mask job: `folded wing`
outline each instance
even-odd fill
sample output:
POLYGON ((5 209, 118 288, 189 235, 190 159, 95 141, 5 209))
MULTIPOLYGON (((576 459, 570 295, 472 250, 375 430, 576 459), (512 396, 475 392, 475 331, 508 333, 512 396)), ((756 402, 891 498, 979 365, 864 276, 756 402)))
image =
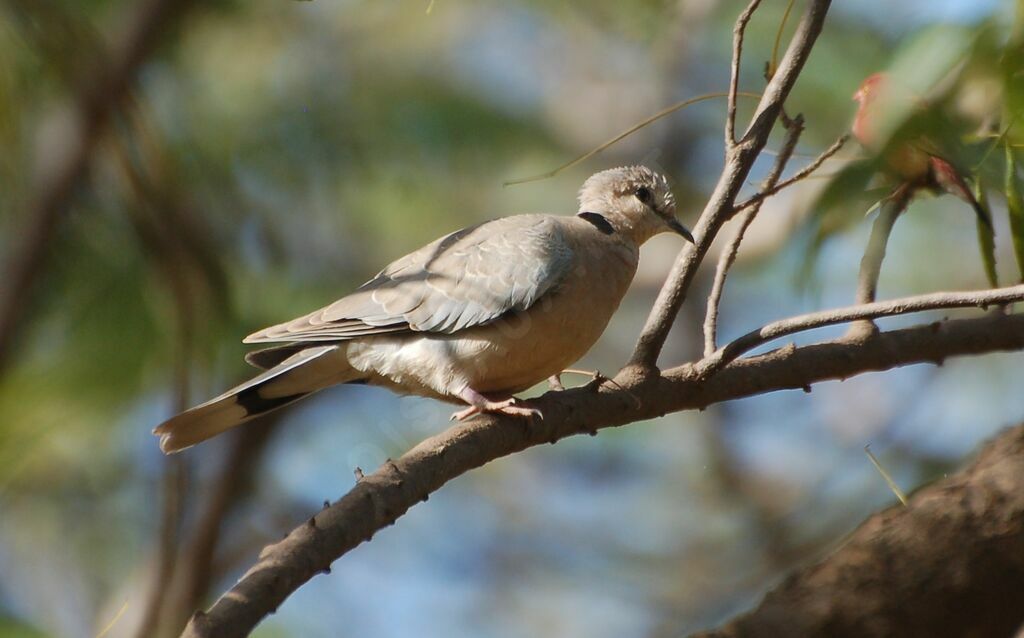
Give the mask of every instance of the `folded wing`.
POLYGON ((573 265, 573 255, 556 218, 538 215, 521 215, 484 223, 452 233, 394 262, 353 293, 320 310, 250 335, 244 342, 317 342, 347 340, 366 336, 410 331, 451 334, 470 327, 486 324, 509 312, 526 310, 545 294, 556 289, 573 265))

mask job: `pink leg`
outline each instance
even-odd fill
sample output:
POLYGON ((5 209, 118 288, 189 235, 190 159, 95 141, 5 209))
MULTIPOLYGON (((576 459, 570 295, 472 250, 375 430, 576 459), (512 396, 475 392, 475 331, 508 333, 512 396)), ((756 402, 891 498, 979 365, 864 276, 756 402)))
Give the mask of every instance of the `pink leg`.
POLYGON ((462 421, 481 413, 499 413, 514 416, 529 418, 538 417, 543 419, 542 413, 536 409, 518 405, 519 400, 513 397, 500 401, 493 401, 471 388, 467 387, 459 395, 470 407, 456 412, 451 416, 450 420, 462 421))

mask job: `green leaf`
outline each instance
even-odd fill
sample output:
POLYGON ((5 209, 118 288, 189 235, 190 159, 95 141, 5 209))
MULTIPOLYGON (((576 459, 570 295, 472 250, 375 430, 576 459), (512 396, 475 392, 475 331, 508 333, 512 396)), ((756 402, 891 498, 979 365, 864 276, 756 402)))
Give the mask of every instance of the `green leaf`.
MULTIPOLYGON (((976 225, 980 251, 987 279, 992 288, 998 287, 998 278, 996 269, 995 238, 994 226, 991 222, 991 215, 988 215, 988 221, 976 216, 976 225)), ((980 207, 986 211, 989 210, 986 193, 982 185, 982 181, 980 178, 975 181, 974 196, 980 207)))
POLYGON ((827 239, 863 219, 874 207, 877 202, 888 194, 889 188, 869 188, 869 183, 879 169, 877 158, 851 161, 832 178, 810 208, 811 212, 802 231, 803 254, 798 270, 797 280, 799 285, 807 285, 822 246, 827 239))
POLYGON ((1015 154, 1010 145, 1006 144, 1005 148, 1006 158, 1006 167, 1004 188, 1009 216, 1011 234, 1014 250, 1021 276, 1021 281, 1024 282, 1024 201, 1022 197, 1017 170, 1015 154))

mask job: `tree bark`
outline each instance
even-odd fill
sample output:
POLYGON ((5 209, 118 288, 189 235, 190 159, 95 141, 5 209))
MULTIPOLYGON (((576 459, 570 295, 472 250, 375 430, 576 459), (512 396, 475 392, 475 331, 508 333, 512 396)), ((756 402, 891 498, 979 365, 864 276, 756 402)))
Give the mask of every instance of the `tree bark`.
POLYGON ((987 444, 969 467, 918 491, 905 507, 897 504, 868 518, 837 551, 819 563, 791 575, 754 610, 713 631, 696 634, 693 638, 756 638, 773 636, 886 637, 1010 637, 1024 625, 1024 424, 1005 431, 987 444))

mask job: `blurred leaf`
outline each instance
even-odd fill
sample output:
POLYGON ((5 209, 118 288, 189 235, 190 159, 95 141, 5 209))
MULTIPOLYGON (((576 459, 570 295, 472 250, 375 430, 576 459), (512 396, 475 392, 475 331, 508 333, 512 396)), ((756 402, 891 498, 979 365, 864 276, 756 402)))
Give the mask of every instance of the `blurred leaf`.
POLYGON ((1015 154, 1010 146, 1006 144, 1006 167, 1004 187, 1010 222, 1011 235, 1015 254, 1021 274, 1021 280, 1024 281, 1024 202, 1021 192, 1015 154))
POLYGON ((959 65, 966 59, 976 37, 976 33, 969 29, 948 24, 942 24, 925 29, 901 48, 890 67, 889 72, 896 82, 925 98, 959 65))
MULTIPOLYGON (((995 241, 995 231, 989 214, 989 219, 985 220, 979 217, 976 218, 976 224, 980 251, 987 279, 991 287, 998 287, 998 278, 996 268, 995 241)), ((989 210, 986 193, 982 185, 982 179, 975 180, 974 196, 981 208, 987 211, 989 210)))
POLYGON ((869 188, 869 183, 879 168, 877 158, 851 161, 835 174, 812 205, 805 229, 804 249, 798 278, 801 283, 806 284, 814 266, 822 246, 829 237, 842 231, 861 220, 888 192, 888 188, 869 188))
POLYGON ((7 638, 42 638, 47 635, 45 632, 21 623, 17 619, 0 617, 0 637, 7 638))

